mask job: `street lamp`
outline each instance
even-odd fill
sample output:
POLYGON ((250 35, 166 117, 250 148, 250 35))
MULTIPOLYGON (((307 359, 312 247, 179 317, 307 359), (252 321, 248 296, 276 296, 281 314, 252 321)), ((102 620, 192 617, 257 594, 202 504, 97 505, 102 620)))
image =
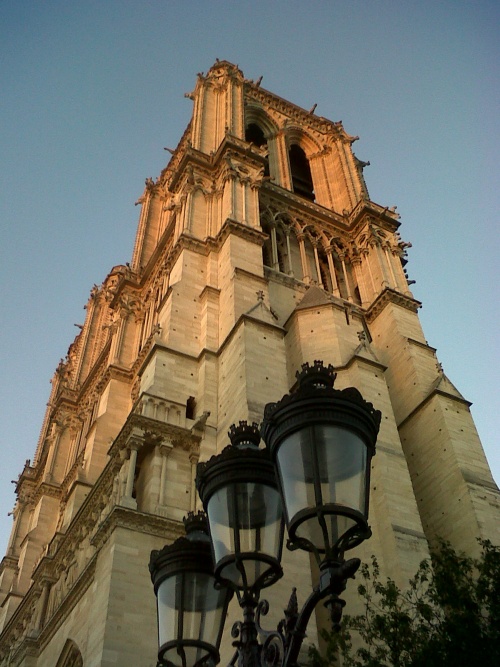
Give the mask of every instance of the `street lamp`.
MULTIPOLYGON (((369 537, 368 512, 370 467, 382 415, 354 388, 334 389, 335 374, 332 366, 325 367, 320 360, 312 365, 304 364, 297 376, 297 388, 278 402, 266 405, 260 432, 256 424, 241 423, 229 430, 231 445, 205 463, 198 464, 196 483, 209 523, 214 559, 213 574, 221 595, 225 587, 236 594, 243 612, 243 622, 234 624, 232 634, 237 652, 232 662, 244 667, 262 665, 291 666, 296 664, 309 619, 319 600, 326 599, 334 628, 338 627, 345 602, 338 597, 360 565, 359 558, 344 560, 344 553, 369 537), (313 554, 319 568, 319 581, 299 613, 294 590, 283 620, 275 631, 264 631, 260 625, 260 615, 268 612, 268 602, 259 598, 261 590, 275 583, 283 574, 280 563, 283 539, 282 506, 288 531, 287 547, 292 550, 301 549, 313 554), (259 449, 261 435, 266 446, 259 449)), ((162 644, 160 601, 158 597, 160 633, 159 664, 171 667, 201 664, 208 659, 217 662, 219 644, 209 649, 205 639, 192 640, 193 662, 185 662, 185 638, 179 634, 169 640, 167 651, 162 644), (182 661, 172 659, 174 645, 182 661)), ((159 557, 153 552, 150 567, 157 594, 158 587, 159 557)), ((215 633, 220 641, 225 612, 219 614, 221 625, 215 633)), ((174 584, 165 584, 165 591, 173 591, 174 584)), ((181 539, 168 547, 171 551, 181 539)), ((169 576, 164 568, 163 581, 169 576)))

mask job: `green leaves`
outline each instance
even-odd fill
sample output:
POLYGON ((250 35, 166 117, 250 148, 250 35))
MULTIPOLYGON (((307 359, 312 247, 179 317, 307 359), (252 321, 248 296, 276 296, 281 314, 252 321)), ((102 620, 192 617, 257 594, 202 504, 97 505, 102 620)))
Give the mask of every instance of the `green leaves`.
POLYGON ((322 636, 326 643, 326 653, 322 656, 314 646, 310 648, 311 667, 327 667, 340 664, 344 667, 451 667, 477 665, 484 667, 500 664, 500 548, 494 546, 488 541, 481 541, 482 555, 477 560, 455 552, 449 544, 441 542, 431 561, 423 561, 406 588, 402 591, 392 579, 381 581, 379 564, 374 556, 370 565, 363 565, 360 570, 361 582, 358 586, 358 592, 364 603, 364 613, 356 616, 345 616, 341 631, 337 633, 323 631, 322 636))

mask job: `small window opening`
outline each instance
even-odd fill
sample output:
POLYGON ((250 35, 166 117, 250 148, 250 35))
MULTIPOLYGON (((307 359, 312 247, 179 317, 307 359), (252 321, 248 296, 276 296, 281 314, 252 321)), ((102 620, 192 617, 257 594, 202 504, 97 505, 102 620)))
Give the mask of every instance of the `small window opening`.
POLYGON ((312 201, 315 201, 315 197, 311 172, 309 162, 303 150, 300 146, 294 144, 290 147, 289 156, 293 190, 296 194, 312 201))
MULTIPOLYGON (((256 123, 250 123, 246 129, 245 134, 245 140, 252 143, 259 148, 267 147, 267 140, 262 129, 256 123)), ((266 158, 264 170, 264 176, 268 176, 270 175, 268 158, 266 158)))
POLYGON ((267 142, 263 131, 256 123, 251 123, 246 129, 245 136, 245 140, 254 144, 259 148, 267 144, 267 142))
POLYGON ((196 405, 195 398, 191 396, 187 399, 186 408, 186 418, 189 419, 194 419, 195 417, 195 411, 196 405))

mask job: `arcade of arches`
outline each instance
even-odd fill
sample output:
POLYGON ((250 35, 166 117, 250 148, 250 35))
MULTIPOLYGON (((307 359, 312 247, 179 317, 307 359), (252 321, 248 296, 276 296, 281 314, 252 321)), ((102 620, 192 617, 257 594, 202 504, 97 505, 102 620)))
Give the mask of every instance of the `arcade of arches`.
POLYGON ((328 239, 324 233, 320 233, 311 225, 301 226, 284 213, 274 213, 267 208, 261 216, 261 228, 268 237, 263 246, 263 261, 265 266, 309 284, 316 284, 336 296, 361 305, 361 298, 355 275, 348 251, 340 238, 328 239))

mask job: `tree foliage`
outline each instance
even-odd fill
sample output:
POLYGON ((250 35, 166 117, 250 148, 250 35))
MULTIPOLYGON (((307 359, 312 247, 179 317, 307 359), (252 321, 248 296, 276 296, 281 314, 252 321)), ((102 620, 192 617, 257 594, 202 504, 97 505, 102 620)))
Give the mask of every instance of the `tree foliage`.
POLYGON ((376 557, 372 557, 372 563, 361 567, 361 582, 357 589, 364 603, 364 613, 356 616, 345 616, 340 632, 322 633, 326 643, 326 654, 322 657, 316 648, 310 647, 311 667, 324 667, 341 664, 345 667, 452 667, 468 666, 492 667, 500 665, 500 548, 494 546, 488 541, 481 541, 482 553, 479 559, 473 559, 455 552, 449 544, 443 543, 431 559, 423 561, 406 589, 401 590, 391 578, 382 582, 376 557))

